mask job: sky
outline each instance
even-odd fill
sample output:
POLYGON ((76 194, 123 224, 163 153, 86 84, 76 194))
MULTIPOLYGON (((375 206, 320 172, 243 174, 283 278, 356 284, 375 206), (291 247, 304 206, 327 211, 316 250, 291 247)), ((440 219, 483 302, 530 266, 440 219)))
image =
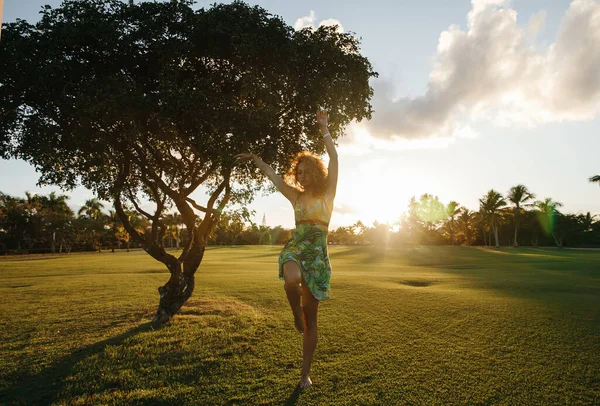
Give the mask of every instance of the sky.
MULTIPOLYGON (((540 199, 548 197, 562 203, 564 212, 600 214, 600 187, 587 179, 600 171, 600 1, 584 0, 565 1, 519 0, 424 0, 417 2, 388 0, 300 1, 270 0, 247 2, 262 6, 297 29, 330 23, 361 38, 361 51, 380 75, 371 82, 375 92, 372 102, 375 111, 370 121, 350 124, 338 142, 340 170, 335 207, 329 228, 353 224, 359 220, 370 226, 374 221, 395 223, 406 209, 410 197, 428 193, 438 196, 445 203, 455 201, 472 210, 478 210, 479 199, 492 188, 505 195, 511 187, 522 183, 540 199)), ((26 191, 43 194, 59 190, 54 187, 36 187, 38 176, 30 165, 20 160, 0 161, 0 191, 15 196, 24 196, 26 191)), ((255 210, 258 224, 265 215, 268 226, 294 227, 292 205, 278 193, 257 197, 249 208, 255 210)), ((33 22, 38 20, 41 5, 59 6, 59 0, 5 0, 3 19, 5 23, 20 18, 33 22)), ((94 194, 79 187, 69 192, 71 205, 75 210, 94 194)), ((214 0, 197 2, 196 7, 209 7, 214 0)))

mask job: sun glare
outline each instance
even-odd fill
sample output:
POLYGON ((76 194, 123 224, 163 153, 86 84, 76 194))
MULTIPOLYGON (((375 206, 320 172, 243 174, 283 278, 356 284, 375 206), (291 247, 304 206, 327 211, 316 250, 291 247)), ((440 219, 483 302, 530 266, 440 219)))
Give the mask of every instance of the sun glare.
MULTIPOLYGON (((419 197, 424 193, 430 193, 434 190, 441 190, 435 183, 436 178, 431 171, 419 172, 410 167, 410 163, 392 158, 387 152, 418 149, 436 149, 445 148, 454 141, 448 138, 421 139, 417 140, 391 139, 378 139, 371 136, 366 128, 360 124, 353 124, 349 129, 349 138, 340 143, 340 154, 346 157, 340 164, 340 168, 336 201, 336 213, 332 219, 332 225, 348 225, 360 221, 369 227, 373 222, 388 223, 393 227, 407 209, 411 196, 419 197), (381 157, 368 159, 368 155, 381 157)), ((470 127, 463 127, 458 137, 473 138, 477 135, 470 127)))
POLYGON ((410 174, 410 176, 397 176, 406 170, 399 168, 391 160, 375 159, 363 163, 357 167, 343 169, 340 173, 336 202, 345 209, 336 214, 337 219, 336 223, 349 224, 360 220, 366 225, 370 225, 375 221, 382 223, 388 223, 392 225, 398 221, 407 208, 409 200, 412 196, 424 193, 423 186, 432 184, 429 180, 417 174, 410 174))

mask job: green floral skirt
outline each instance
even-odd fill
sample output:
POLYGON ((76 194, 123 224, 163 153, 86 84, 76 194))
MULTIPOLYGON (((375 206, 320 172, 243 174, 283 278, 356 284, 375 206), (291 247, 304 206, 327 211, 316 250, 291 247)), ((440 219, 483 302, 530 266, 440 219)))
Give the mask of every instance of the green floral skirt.
POLYGON ((330 283, 331 267, 327 250, 327 231, 325 227, 317 225, 307 224, 299 224, 292 237, 286 244, 279 256, 279 279, 283 280, 283 264, 289 261, 297 262, 307 286, 317 300, 326 300, 330 298, 330 283))

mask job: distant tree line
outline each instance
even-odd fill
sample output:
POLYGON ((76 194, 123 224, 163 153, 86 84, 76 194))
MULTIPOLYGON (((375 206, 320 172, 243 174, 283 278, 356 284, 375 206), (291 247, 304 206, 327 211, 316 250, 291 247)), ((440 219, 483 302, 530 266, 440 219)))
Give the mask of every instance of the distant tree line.
MULTIPOLYGON (((18 198, 0 192, 0 254, 55 253, 68 253, 72 251, 94 251, 124 249, 141 246, 139 243, 135 244, 116 213, 112 209, 105 213, 103 203, 95 198, 86 201, 76 214, 68 204, 69 197, 52 192, 48 196, 26 193, 26 198, 18 198)), ((227 211, 223 212, 218 223, 209 235, 208 242, 212 245, 258 244, 282 244, 291 237, 291 231, 280 226, 270 227, 266 225, 266 216, 260 225, 254 224, 250 219, 251 213, 244 209, 236 211, 227 211)), ((181 215, 177 213, 167 213, 157 222, 158 234, 164 247, 179 250, 190 237, 181 215)), ((147 218, 136 210, 126 209, 126 213, 137 232, 150 238, 153 234, 151 230, 152 224, 147 218)))
MULTIPOLYGON (((352 225, 339 227, 329 232, 328 240, 330 244, 356 245, 386 245, 409 244, 444 245, 596 247, 600 247, 600 220, 596 215, 566 213, 560 210, 562 204, 550 198, 540 200, 522 184, 509 189, 506 197, 492 189, 482 197, 477 211, 471 210, 454 201, 445 204, 436 196, 425 194, 410 199, 407 212, 394 224, 374 222, 370 227, 359 221, 352 225)), ((96 198, 87 200, 76 214, 68 205, 68 196, 54 193, 44 196, 27 193, 25 198, 13 197, 0 192, 0 254, 38 253, 68 253, 72 251, 129 249, 135 245, 115 211, 104 212, 102 203, 96 198)), ((293 231, 280 226, 268 227, 264 215, 260 225, 251 221, 254 213, 243 208, 239 210, 224 211, 208 238, 208 243, 212 245, 279 245, 289 241, 293 231)), ((189 237, 181 215, 171 213, 163 216, 158 223, 158 234, 166 248, 179 249, 189 237)), ((126 210, 130 222, 140 234, 150 235, 151 222, 136 210, 126 210)))
POLYGON ((352 226, 338 228, 329 234, 329 241, 342 244, 383 244, 473 245, 488 246, 542 246, 573 247, 600 247, 600 219, 590 213, 582 214, 572 214, 561 211, 562 204, 550 198, 540 200, 523 185, 516 185, 504 196, 492 189, 479 199, 479 209, 474 211, 462 206, 454 200, 445 205, 436 195, 424 194, 419 199, 411 198, 407 212, 394 225, 374 223, 372 227, 366 227, 359 222, 352 226))
MULTIPOLYGON (((68 196, 53 192, 46 196, 26 193, 26 198, 18 198, 0 192, 0 253, 9 254, 38 253, 67 253, 75 251, 110 249, 131 247, 132 241, 114 211, 103 212, 103 204, 96 198, 87 200, 76 215, 67 203, 68 196)), ((148 227, 148 221, 133 212, 129 212, 131 220, 139 230, 148 227)))

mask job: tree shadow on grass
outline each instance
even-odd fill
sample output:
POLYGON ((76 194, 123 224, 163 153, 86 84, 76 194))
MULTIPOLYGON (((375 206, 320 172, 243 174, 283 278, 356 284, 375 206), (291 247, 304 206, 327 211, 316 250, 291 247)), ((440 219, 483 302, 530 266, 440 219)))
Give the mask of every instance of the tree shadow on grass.
POLYGON ((334 261, 340 259, 349 259, 346 257, 356 256, 355 260, 359 263, 364 264, 375 264, 385 262, 386 256, 386 248, 382 246, 341 246, 341 249, 333 252, 329 251, 328 254, 330 259, 334 261))
POLYGON ((116 336, 76 350, 60 361, 44 369, 37 374, 24 377, 19 379, 10 386, 4 389, 0 390, 0 398, 3 404, 13 405, 30 404, 49 404, 57 401, 63 387, 64 379, 71 374, 75 366, 89 357, 102 352, 108 346, 120 345, 129 338, 135 335, 152 330, 151 323, 147 322, 116 336))
POLYGON ((333 252, 329 252, 329 256, 334 258, 337 257, 342 257, 354 255, 363 253, 371 248, 370 246, 362 245, 328 245, 328 250, 334 250, 333 252))
MULTIPOLYGON (((441 272, 462 278, 462 282, 467 282, 475 288, 492 290, 508 296, 535 300, 548 303, 564 302, 565 307, 568 302, 578 303, 577 295, 590 295, 600 298, 600 255, 580 255, 559 250, 524 247, 516 248, 501 248, 473 247, 465 249, 459 249, 460 255, 446 255, 441 258, 426 259, 422 261, 432 261, 427 265, 441 272)), ((420 266, 419 258, 409 258, 409 266, 420 266)))

